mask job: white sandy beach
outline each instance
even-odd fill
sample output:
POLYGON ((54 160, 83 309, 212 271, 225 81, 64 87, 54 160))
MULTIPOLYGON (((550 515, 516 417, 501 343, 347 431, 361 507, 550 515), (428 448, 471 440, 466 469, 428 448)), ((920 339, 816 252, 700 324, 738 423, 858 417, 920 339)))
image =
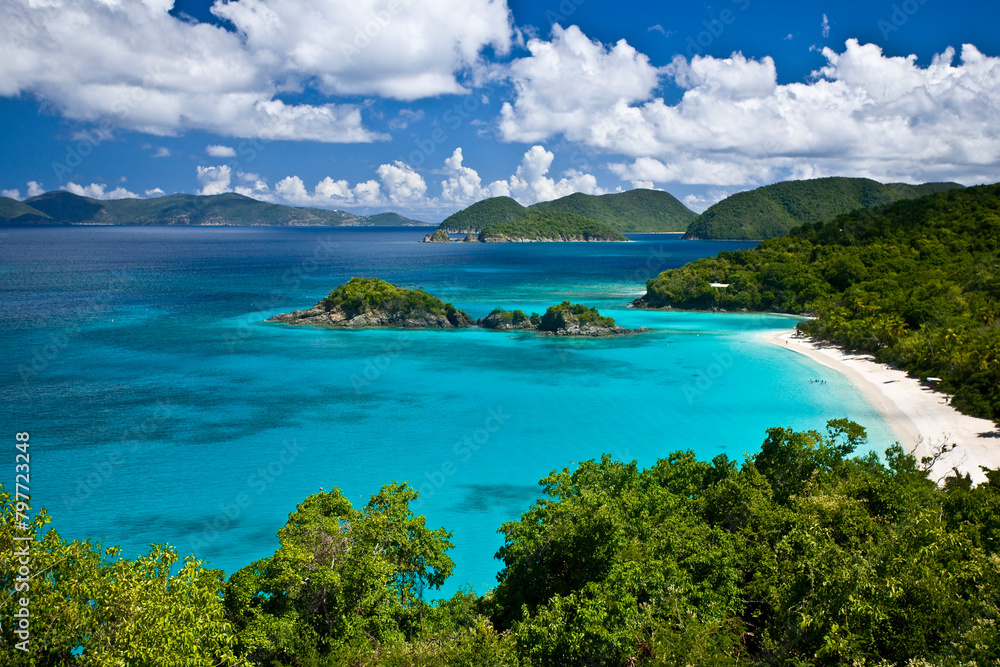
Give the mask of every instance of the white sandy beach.
POLYGON ((991 469, 1000 468, 1000 431, 991 421, 963 415, 951 406, 947 395, 933 390, 916 379, 908 377, 905 372, 880 365, 870 355, 846 353, 833 345, 796 336, 794 331, 769 334, 766 340, 782 348, 806 355, 815 361, 843 374, 860 390, 891 426, 902 446, 919 458, 931 455, 933 450, 944 442, 957 446, 940 458, 931 470, 931 477, 939 482, 955 467, 964 474, 968 472, 976 483, 986 481, 980 465, 991 469))

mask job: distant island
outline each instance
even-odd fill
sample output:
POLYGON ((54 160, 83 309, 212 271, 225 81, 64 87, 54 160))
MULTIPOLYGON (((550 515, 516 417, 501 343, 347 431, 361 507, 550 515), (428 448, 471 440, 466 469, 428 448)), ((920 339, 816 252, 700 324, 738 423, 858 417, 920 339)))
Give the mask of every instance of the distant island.
POLYGON ((963 413, 1000 422, 1000 223, 1000 184, 959 189, 871 209, 862 209, 826 221, 794 228, 785 236, 763 241, 756 249, 722 253, 662 273, 646 283, 647 293, 633 303, 634 307, 738 311, 743 310, 813 315, 817 318, 798 325, 804 333, 847 349, 873 354, 878 361, 904 369, 914 376, 938 378, 937 389, 953 396, 952 404, 963 413))
POLYGON ((964 187, 956 183, 929 183, 915 186, 902 183, 884 184, 865 178, 830 177, 817 179, 782 182, 735 194, 713 205, 690 224, 683 239, 725 240, 760 239, 774 238, 804 224, 816 223, 863 208, 871 208, 964 187))
MULTIPOLYGON (((562 212, 526 210, 512 221, 494 223, 487 225, 477 234, 471 232, 466 235, 464 242, 500 243, 505 242, 629 242, 628 238, 607 224, 575 214, 562 212)), ((450 242, 450 237, 445 229, 439 228, 432 234, 425 237, 424 242, 450 242)))
POLYGON ((215 195, 176 194, 146 199, 133 198, 113 200, 99 200, 62 191, 52 191, 22 201, 0 196, 0 225, 15 226, 50 225, 145 225, 200 226, 415 226, 427 224, 390 212, 367 216, 358 216, 344 211, 294 207, 268 203, 234 193, 215 195))
POLYGON ((474 324, 492 330, 530 330, 546 335, 593 337, 618 336, 647 331, 647 329, 630 330, 616 325, 613 318, 603 316, 595 309, 566 301, 548 308, 544 315, 533 314, 529 316, 519 310, 507 311, 495 309, 486 317, 475 322, 464 312, 421 290, 407 289, 377 278, 354 278, 340 286, 311 308, 276 315, 267 320, 286 324, 320 326, 340 328, 368 328, 397 327, 419 329, 437 329, 466 328, 474 324))
POLYGON ((440 242, 449 240, 447 233, 474 235, 471 240, 467 235, 464 240, 496 241, 503 240, 626 240, 622 233, 645 232, 684 232, 697 215, 668 193, 654 190, 637 189, 626 192, 601 195, 573 194, 553 201, 541 202, 525 207, 510 197, 495 197, 482 200, 446 218, 429 241, 440 242), (551 235, 552 229, 545 229, 550 235, 535 237, 542 232, 533 228, 541 220, 556 220, 561 226, 571 219, 579 221, 584 218, 590 225, 599 224, 601 232, 593 238, 582 238, 570 228, 562 233, 563 238, 551 235), (496 226, 516 224, 513 228, 496 226), (540 214, 556 214, 552 218, 540 214), (488 230, 492 230, 491 234, 482 235, 488 230))

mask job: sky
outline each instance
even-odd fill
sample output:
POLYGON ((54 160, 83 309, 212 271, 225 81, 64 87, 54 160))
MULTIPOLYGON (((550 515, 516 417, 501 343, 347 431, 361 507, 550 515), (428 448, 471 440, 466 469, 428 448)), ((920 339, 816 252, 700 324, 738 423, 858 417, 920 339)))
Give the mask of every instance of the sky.
POLYGON ((882 182, 956 181, 966 185, 1000 182, 1000 4, 993 0, 684 1, 614 0, 2 0, 0 12, 0 195, 22 199, 56 189, 103 199, 236 192, 272 203, 340 209, 362 214, 391 210, 431 223, 486 197, 508 195, 527 205, 577 192, 600 194, 642 187, 666 190, 698 212, 732 193, 784 180, 839 176, 869 177, 882 182))

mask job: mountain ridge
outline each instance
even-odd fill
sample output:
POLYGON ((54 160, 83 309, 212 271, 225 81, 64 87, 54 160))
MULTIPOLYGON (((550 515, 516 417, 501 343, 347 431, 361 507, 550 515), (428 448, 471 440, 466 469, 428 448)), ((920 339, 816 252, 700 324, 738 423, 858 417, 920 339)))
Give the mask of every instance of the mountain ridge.
POLYGON ((38 225, 110 225, 133 226, 156 225, 181 226, 372 226, 376 225, 421 226, 428 224, 390 212, 361 216, 343 211, 304 207, 294 207, 260 201, 235 193, 208 195, 175 194, 145 199, 138 198, 100 200, 63 191, 52 191, 26 199, 22 202, 9 198, 0 198, 0 225, 11 226, 38 225))

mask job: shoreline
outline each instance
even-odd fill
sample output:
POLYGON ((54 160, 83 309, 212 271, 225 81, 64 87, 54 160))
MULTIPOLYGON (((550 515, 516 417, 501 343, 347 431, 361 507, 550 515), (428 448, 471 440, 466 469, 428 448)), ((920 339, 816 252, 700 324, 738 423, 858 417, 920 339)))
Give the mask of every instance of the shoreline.
POLYGON ((918 458, 933 455, 933 450, 945 442, 956 445, 931 467, 930 477, 938 483, 956 467, 962 474, 969 473, 976 485, 987 480, 979 466, 995 469, 1000 468, 1000 429, 991 421, 964 415, 951 406, 947 395, 934 390, 902 371, 877 363, 871 355, 846 352, 830 343, 819 342, 807 337, 797 337, 795 331, 783 331, 764 335, 766 341, 789 351, 805 355, 814 361, 843 375, 857 388, 888 423, 903 448, 918 458))

